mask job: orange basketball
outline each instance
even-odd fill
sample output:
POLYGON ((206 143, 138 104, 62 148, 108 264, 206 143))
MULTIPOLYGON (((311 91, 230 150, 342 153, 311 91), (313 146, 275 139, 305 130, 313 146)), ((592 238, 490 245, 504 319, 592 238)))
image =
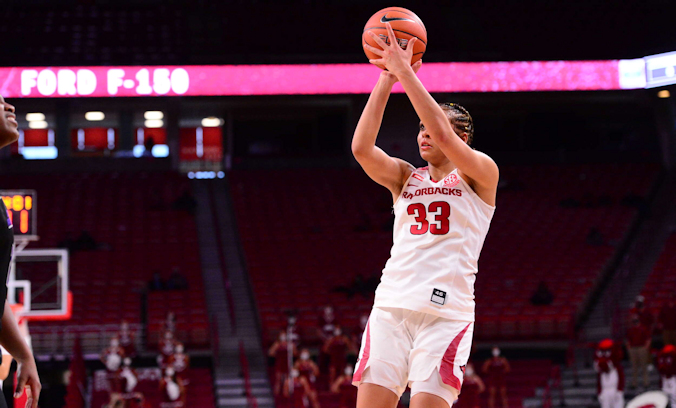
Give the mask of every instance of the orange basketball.
MULTIPOLYGON (((372 31, 388 44, 389 44, 388 34, 385 23, 390 22, 398 43, 402 48, 406 48, 409 40, 414 37, 418 39, 414 45, 413 55, 411 65, 421 59, 426 49, 427 37, 426 29, 420 18, 414 13, 407 9, 399 7, 388 7, 377 12, 369 19, 365 26, 362 36, 362 41, 376 48, 381 48, 367 32, 372 31)), ((366 56, 370 59, 377 59, 381 57, 365 49, 366 56)), ((378 67, 384 69, 383 65, 378 67)))

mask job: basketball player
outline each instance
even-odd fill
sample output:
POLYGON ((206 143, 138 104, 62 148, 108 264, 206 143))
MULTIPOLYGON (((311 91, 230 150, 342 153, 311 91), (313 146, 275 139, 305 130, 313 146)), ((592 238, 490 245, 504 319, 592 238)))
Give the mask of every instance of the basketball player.
POLYGON ((357 408, 393 408, 409 383, 411 387, 411 408, 450 408, 458 396, 470 350, 474 324, 474 284, 478 258, 494 212, 499 169, 491 157, 470 148, 474 130, 473 121, 467 110, 456 104, 437 104, 415 74, 422 63, 411 64, 414 39, 410 40, 406 49, 400 48, 388 22, 389 43, 371 35, 383 50, 363 45, 381 58, 369 62, 385 66, 360 118, 352 142, 353 154, 364 170, 373 180, 389 189, 393 197, 395 218, 392 250, 376 292, 374 305, 366 329, 352 383, 358 387, 357 408), (392 87, 397 81, 401 83, 421 121, 417 140, 420 154, 429 166, 417 169, 405 161, 391 157, 375 145, 383 115, 392 87))
MULTIPOLYGON (((41 385, 33 355, 31 350, 20 332, 17 322, 7 301, 7 288, 6 284, 14 240, 12 223, 8 216, 8 210, 0 199, 0 316, 0 345, 6 349, 17 361, 17 384, 14 396, 16 398, 20 397, 26 388, 28 399, 27 407, 37 408, 41 389, 41 385)), ((0 148, 7 146, 17 140, 19 136, 14 106, 8 103, 0 95, 0 148)), ((0 408, 7 407, 6 401, 0 396, 0 408)))

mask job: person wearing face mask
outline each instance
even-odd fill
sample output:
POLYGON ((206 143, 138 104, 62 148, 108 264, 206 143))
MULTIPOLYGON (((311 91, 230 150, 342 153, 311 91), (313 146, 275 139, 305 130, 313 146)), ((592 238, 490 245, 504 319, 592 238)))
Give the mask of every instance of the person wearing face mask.
POLYGON ((309 395, 311 392, 308 382, 305 378, 301 376, 298 370, 294 368, 290 371, 291 381, 284 381, 284 390, 283 394, 285 398, 291 398, 291 408, 305 408, 309 407, 309 395))
POLYGON ((318 322, 319 325, 318 330, 319 337, 323 340, 330 338, 333 334, 335 327, 338 323, 338 320, 335 314, 332 306, 326 305, 322 311, 319 317, 318 322))
POLYGON ((464 378, 460 396, 454 408, 480 408, 480 394, 485 391, 485 385, 481 379, 474 370, 474 367, 472 363, 468 363, 465 369, 464 378))
POLYGON ((509 407, 507 395, 506 382, 506 376, 511 370, 508 360, 504 357, 502 357, 500 349, 495 345, 492 349, 492 357, 483 364, 482 371, 489 376, 488 377, 489 401, 488 399, 489 408, 495 408, 495 396, 498 391, 500 394, 503 408, 507 408, 509 407))
POLYGON ((283 331, 279 334, 278 339, 274 342, 268 351, 269 357, 274 357, 275 363, 275 383, 273 389, 274 396, 279 396, 282 389, 282 385, 287 380, 289 373, 289 364, 288 357, 289 347, 291 348, 292 356, 296 356, 297 352, 294 342, 289 343, 287 337, 287 333, 283 331))
POLYGON ((638 295, 633 306, 630 310, 628 314, 630 316, 630 320, 634 317, 638 318, 641 324, 648 328, 652 332, 653 327, 655 322, 655 319, 651 310, 647 308, 644 296, 638 295))
POLYGON ((175 349, 179 342, 175 340, 173 332, 167 330, 164 333, 162 340, 160 341, 159 348, 160 354, 158 357, 158 363, 161 368, 166 368, 168 363, 167 362, 171 356, 175 353, 175 349))
POLYGON ((357 396, 357 389, 352 384, 353 367, 350 365, 346 365, 341 375, 332 382, 330 389, 335 394, 340 394, 340 399, 339 408, 353 408, 356 406, 357 396))
POLYGON ((160 387, 162 398, 161 407, 174 408, 185 407, 185 389, 181 381, 176 378, 174 368, 168 368, 164 371, 164 375, 160 383, 160 387))
POLYGON ((326 341, 323 348, 324 353, 329 356, 329 382, 332 383, 335 381, 337 375, 343 371, 347 362, 347 355, 349 351, 354 350, 354 346, 348 337, 344 335, 340 326, 337 326, 334 330, 333 336, 326 341))
POLYGON ((190 358, 184 351, 184 346, 182 343, 178 343, 175 348, 175 352, 169 357, 168 362, 168 366, 174 369, 177 378, 178 378, 185 384, 187 383, 187 379, 185 378, 186 370, 188 369, 190 362, 190 358))
POLYGON ((121 382, 121 387, 123 391, 128 394, 133 392, 138 382, 136 371, 131 367, 132 359, 129 357, 125 357, 123 361, 122 367, 119 373, 119 377, 121 382))
POLYGON ((311 358, 310 360, 310 353, 308 349, 305 348, 301 350, 300 357, 296 362, 293 368, 299 371, 300 376, 307 380, 310 390, 308 397, 313 408, 318 408, 320 407, 317 396, 316 385, 316 380, 319 375, 319 368, 311 358))
POLYGON ((123 320, 120 327, 120 331, 117 336, 119 339, 120 344, 125 351, 125 355, 132 358, 136 356, 136 351, 134 341, 134 334, 130 331, 128 321, 123 320))
POLYGON ((103 351, 100 356, 100 360, 105 366, 107 371, 110 384, 110 388, 111 392, 118 393, 122 391, 121 380, 120 382, 119 374, 124 356, 124 351, 119 344, 119 340, 114 336, 110 341, 110 346, 103 351))

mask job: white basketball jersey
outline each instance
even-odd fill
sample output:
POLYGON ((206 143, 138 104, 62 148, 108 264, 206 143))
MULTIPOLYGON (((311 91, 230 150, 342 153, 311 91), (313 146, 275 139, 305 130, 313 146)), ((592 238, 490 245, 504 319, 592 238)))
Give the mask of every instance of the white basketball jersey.
POLYGON ((393 245, 390 258, 386 263, 379 286, 376 291, 374 307, 397 307, 427 313, 453 320, 474 321, 474 284, 478 267, 478 260, 495 208, 484 202, 454 170, 441 181, 432 181, 427 166, 414 171, 406 182, 399 197, 394 204, 395 215, 393 245))

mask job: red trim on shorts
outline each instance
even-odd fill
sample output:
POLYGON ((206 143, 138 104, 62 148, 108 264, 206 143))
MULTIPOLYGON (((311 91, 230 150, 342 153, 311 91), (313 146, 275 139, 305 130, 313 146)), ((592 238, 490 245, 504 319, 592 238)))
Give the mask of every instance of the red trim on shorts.
POLYGON ((366 367, 370 354, 370 320, 366 327, 366 332, 364 348, 361 360, 359 362, 359 367, 355 372, 353 376, 353 381, 358 382, 362 380, 362 375, 366 367))
POLYGON ((456 356, 459 344, 471 324, 470 322, 452 341, 448 347, 443 357, 439 371, 442 381, 446 384, 458 390, 461 390, 461 380, 455 376, 453 371, 456 356))

